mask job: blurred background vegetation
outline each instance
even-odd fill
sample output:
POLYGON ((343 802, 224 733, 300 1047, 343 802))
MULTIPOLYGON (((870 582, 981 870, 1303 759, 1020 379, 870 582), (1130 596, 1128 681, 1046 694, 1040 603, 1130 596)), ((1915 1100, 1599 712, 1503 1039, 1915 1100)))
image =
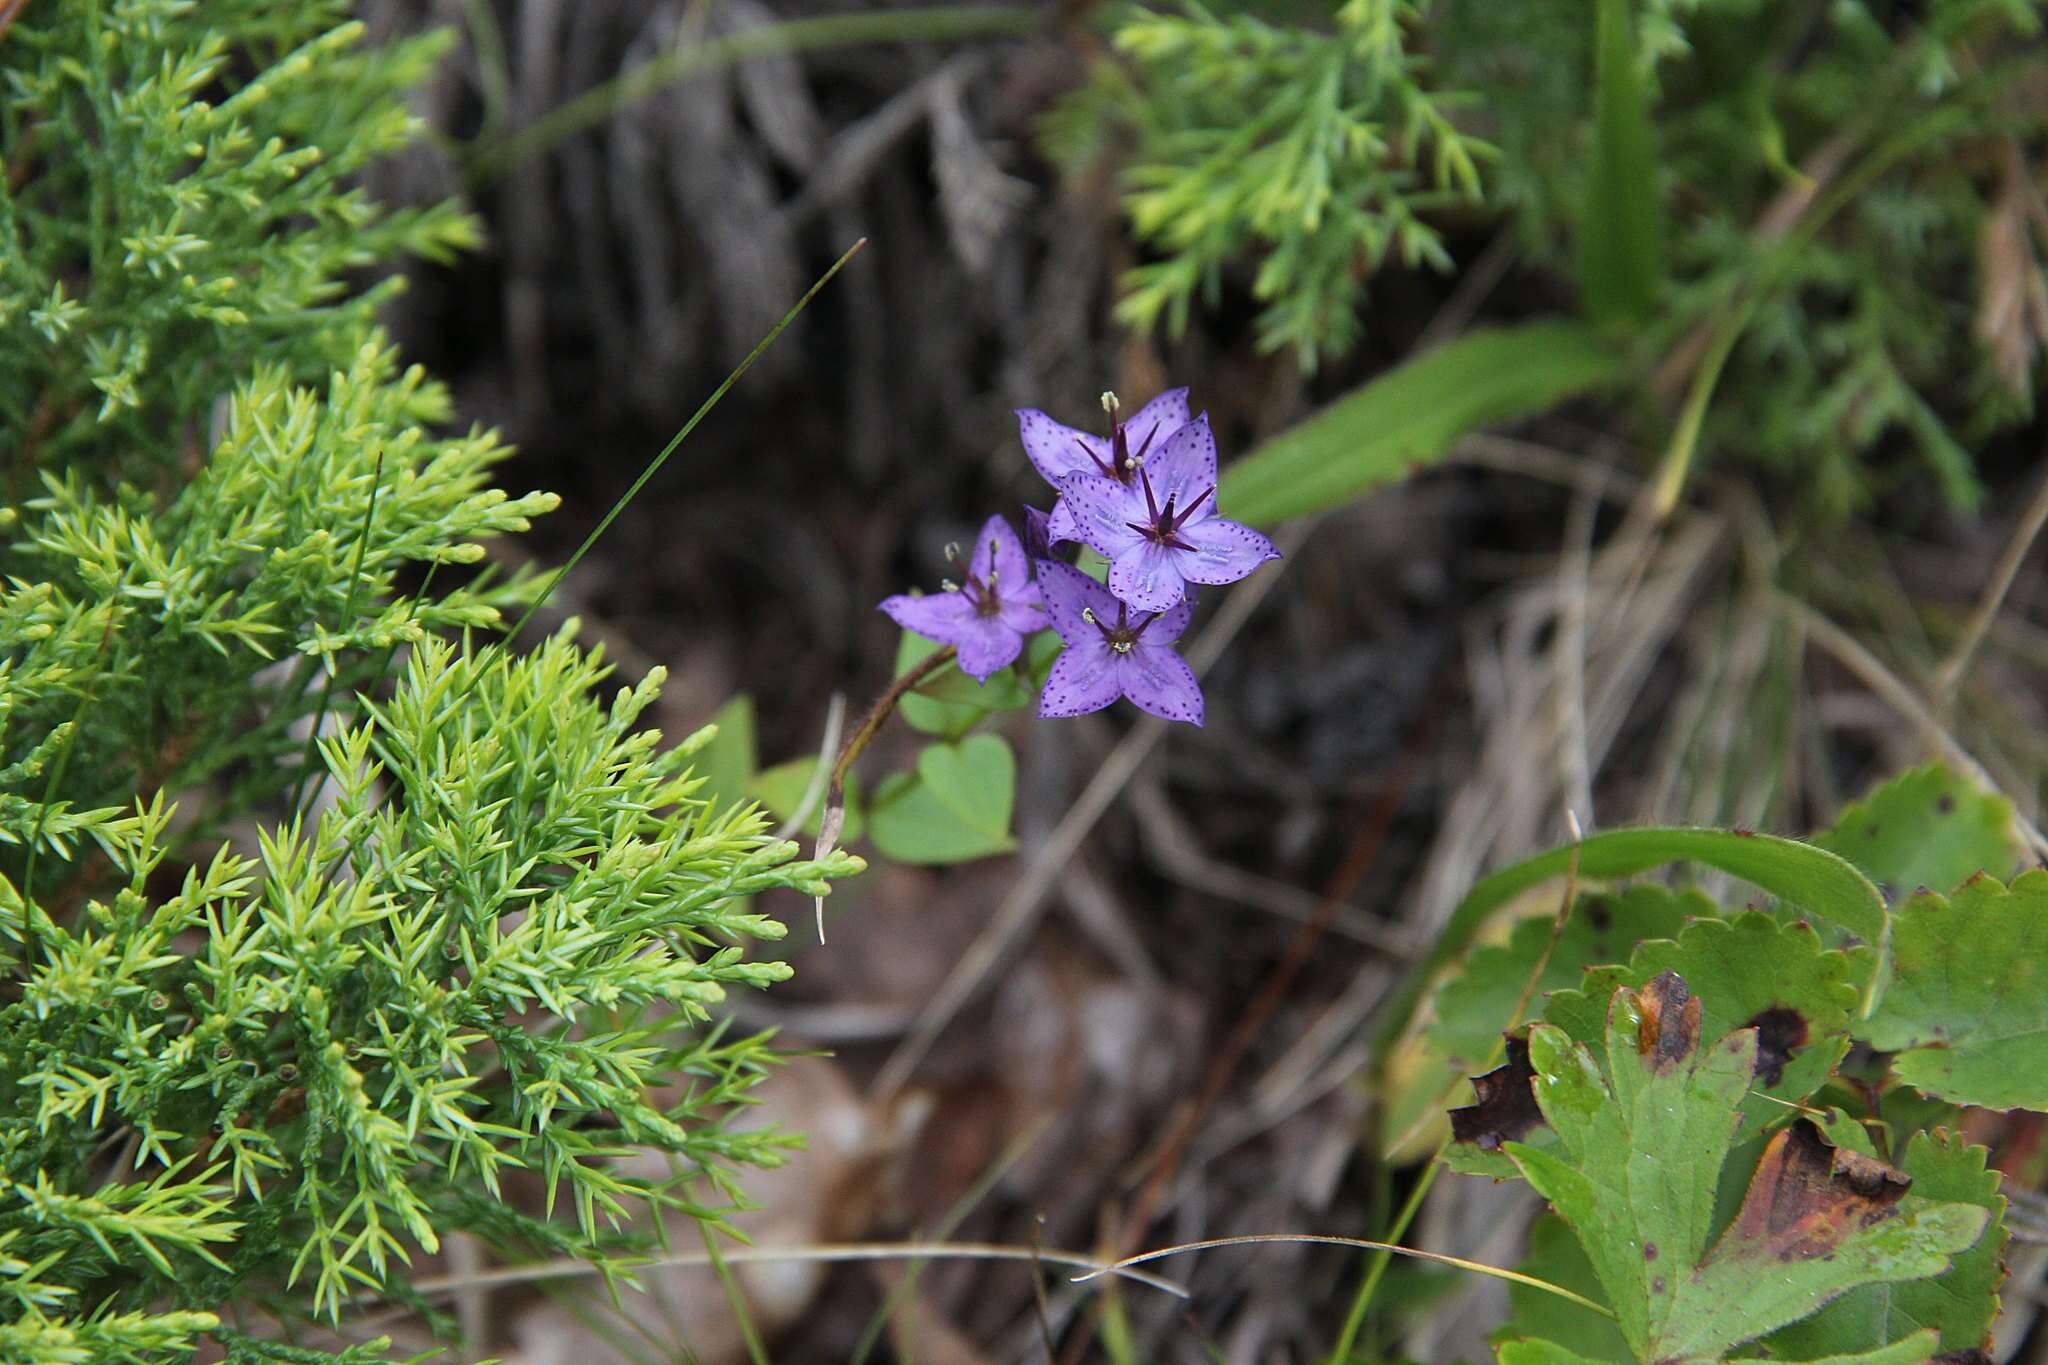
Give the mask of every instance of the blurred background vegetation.
MULTIPOLYGON (((503 479, 566 497, 516 554, 560 561, 759 334, 857 237, 871 245, 718 408, 535 620, 539 632, 575 613, 626 674, 670 668, 657 723, 677 735, 722 712, 749 749, 716 776, 738 795, 751 767, 815 751, 834 695, 860 703, 886 681, 897 642, 873 603, 943 573, 942 546, 1039 491, 1014 437, 1016 405, 1086 425, 1104 387, 1134 402, 1184 382, 1235 456, 1264 447, 1232 492, 1290 523, 1271 589, 1206 623, 1210 724, 1167 743, 1118 717, 1018 728, 1017 855, 947 870, 886 866, 839 890, 831 944, 793 950, 796 979, 740 1016, 834 1055, 791 1064, 765 1090, 764 1114, 811 1134, 811 1153, 754 1184, 762 1241, 929 1237, 1126 1252, 1167 1241, 1282 1229, 1372 1235, 1406 1187, 1400 1084, 1368 1045, 1370 1018, 1480 871, 1562 837, 1567 807, 1590 829, 1656 819, 1804 831, 1882 775, 1933 753, 1979 774, 2035 817, 2047 777, 2048 599, 2026 549, 2047 510, 2036 399, 2048 326, 2048 63, 2036 7, 2018 0, 1643 0, 925 6, 804 0, 362 0, 378 39, 448 27, 457 40, 416 95, 436 138, 368 172, 371 193, 401 207, 463 195, 483 226, 482 248, 412 269, 388 313, 404 352, 448 381, 458 418, 497 426, 518 451, 503 479), (1077 793, 1106 795, 1066 857, 1077 793)), ((1177 1266, 1194 1299, 1053 1289, 1042 1308, 1021 1268, 964 1262, 743 1272, 750 1314, 678 1271, 615 1309, 597 1288, 468 1289, 455 1305, 482 1350, 535 1364, 576 1359, 1013 1360, 1042 1355, 1041 1320, 1065 1360, 1320 1359, 1356 1283, 1355 1256, 1280 1246, 1177 1266)), ((1397 1266, 1361 1347, 1371 1359, 1479 1357, 1503 1296, 1470 1278, 1397 1266)), ((1497 1189, 1456 1178, 1430 1194, 1419 1244, 1505 1265, 1523 1233, 1497 1189)), ((2018 1247, 2001 1352, 2048 1360, 2032 1312, 2043 1261, 2018 1247)), ((1990 1117, 1977 1137, 2038 1188, 2041 1130, 1990 1117)))

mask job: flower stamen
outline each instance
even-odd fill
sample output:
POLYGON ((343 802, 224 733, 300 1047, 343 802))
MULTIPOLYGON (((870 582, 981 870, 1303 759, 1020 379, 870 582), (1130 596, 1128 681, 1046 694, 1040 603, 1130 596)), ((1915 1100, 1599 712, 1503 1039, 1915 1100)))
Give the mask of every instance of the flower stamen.
POLYGON ((1147 473, 1140 467, 1139 473, 1147 500, 1148 518, 1147 522, 1125 521, 1126 526, 1157 545, 1167 549, 1190 550, 1194 548, 1177 533, 1215 492, 1213 484, 1184 508, 1176 509, 1177 492, 1169 493, 1163 510, 1158 504, 1147 473))

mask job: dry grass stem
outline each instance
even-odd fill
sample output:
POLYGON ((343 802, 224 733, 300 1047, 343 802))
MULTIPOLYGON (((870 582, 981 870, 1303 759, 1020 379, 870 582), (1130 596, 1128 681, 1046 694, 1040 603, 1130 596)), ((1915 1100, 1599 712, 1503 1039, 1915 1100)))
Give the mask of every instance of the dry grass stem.
MULTIPOLYGON (((1156 1275, 1131 1271, 1098 1258, 1070 1251, 982 1243, 918 1242, 874 1242, 780 1247, 736 1247, 720 1251, 719 1258, 730 1265, 794 1262, 836 1263, 887 1260, 995 1260, 1044 1263, 1086 1270, 1085 1281, 1111 1274, 1184 1299, 1190 1293, 1183 1284, 1156 1275)), ((421 1277, 409 1286, 415 1293, 428 1300, 450 1299, 471 1291, 595 1276, 600 1270, 584 1259, 563 1258, 535 1264, 505 1267, 471 1273, 421 1277)), ((709 1267, 713 1260, 709 1252, 677 1252, 641 1260, 634 1268, 709 1267)))
POLYGON ((2025 559, 2048 519, 2048 468, 2044 470, 2035 491, 2003 549, 1982 594, 1953 649, 1936 672, 1933 702, 1938 709, 1946 712, 1985 635, 1997 615, 2025 559))
MULTIPOLYGON (((1914 724, 1944 759, 1987 790, 2012 798, 2010 793, 2003 792, 1982 763, 1944 726, 1915 691, 1859 642, 1805 602, 1780 593, 1778 600, 1781 610, 1798 621, 1810 637, 1899 715, 1914 724)), ((2048 858, 2048 838, 2014 801, 2014 824, 2035 856, 2048 858)))

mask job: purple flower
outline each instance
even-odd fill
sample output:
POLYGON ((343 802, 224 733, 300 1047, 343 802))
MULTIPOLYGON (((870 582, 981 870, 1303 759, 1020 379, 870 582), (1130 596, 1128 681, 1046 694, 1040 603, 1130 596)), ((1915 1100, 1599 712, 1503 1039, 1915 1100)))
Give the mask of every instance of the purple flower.
POLYGON ((1031 581, 1030 565, 1018 537, 1004 518, 998 516, 988 519, 977 538, 963 584, 935 594, 921 596, 897 595, 884 600, 879 607, 903 628, 957 648, 960 670, 984 682, 989 675, 1011 663, 1022 650, 1024 636, 1044 628, 1048 623, 1039 586, 1031 581))
POLYGON ((1191 595, 1167 612, 1133 617, 1130 608, 1093 579, 1068 565, 1041 560, 1036 568, 1053 625, 1067 647, 1053 663, 1040 699, 1040 717, 1074 716, 1101 710, 1122 695, 1144 710, 1166 719, 1202 725, 1205 703, 1192 669, 1170 646, 1186 628, 1193 610, 1191 595))
POLYGON ((1218 451, 1205 413, 1179 428, 1153 456, 1135 459, 1135 478, 1124 484, 1096 472, 1067 475, 1049 528, 1054 538, 1080 538, 1112 562, 1107 585, 1116 597, 1141 611, 1164 612, 1182 600, 1186 583, 1222 585, 1244 578, 1260 563, 1280 556, 1270 540, 1246 526, 1214 516, 1218 451))
POLYGON ((1057 489, 1067 476, 1078 473, 1098 473, 1118 480, 1130 477, 1131 461, 1161 442, 1191 419, 1187 388, 1164 391, 1149 402, 1129 422, 1113 421, 1111 434, 1107 437, 1081 431, 1057 422, 1038 409, 1017 409, 1021 440, 1028 457, 1045 479, 1057 489))

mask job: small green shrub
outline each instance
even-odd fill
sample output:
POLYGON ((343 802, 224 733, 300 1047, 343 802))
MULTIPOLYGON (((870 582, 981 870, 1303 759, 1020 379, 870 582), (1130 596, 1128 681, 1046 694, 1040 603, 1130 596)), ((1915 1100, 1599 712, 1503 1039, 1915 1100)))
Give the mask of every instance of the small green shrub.
POLYGON ((374 319, 399 277, 362 289, 360 271, 408 255, 438 258, 475 240, 475 224, 452 206, 388 213, 351 186, 354 173, 418 132, 402 98, 445 45, 437 36, 368 49, 341 4, 114 0, 30 6, 0 38, 0 442, 7 485, 0 563, 0 933, 11 947, 0 992, 0 1357, 26 1362, 182 1359, 209 1334, 237 1359, 287 1358, 279 1324, 339 1317, 355 1295, 404 1295, 408 1260, 463 1229, 512 1256, 569 1254, 610 1266, 632 1246, 610 1229, 635 1204, 683 1208, 714 1225, 736 1196, 732 1167, 776 1159, 779 1138, 726 1132, 722 1118, 772 1059, 762 1040, 723 1037, 708 1012, 729 986, 764 986, 786 969, 745 960, 746 941, 783 932, 742 900, 772 886, 821 893, 857 859, 799 862, 753 808, 713 809, 691 774, 691 751, 637 725, 660 675, 602 701, 603 662, 562 634, 523 656, 488 640, 533 586, 462 568, 556 503, 548 493, 509 497, 489 482, 506 450, 486 431, 447 435, 448 395, 417 368, 403 369, 374 319), (673 1153, 676 1178, 652 1183, 613 1174, 608 1158, 635 1147, 673 1153), (500 1198, 508 1171, 530 1170, 565 1207, 559 1220, 500 1198))

